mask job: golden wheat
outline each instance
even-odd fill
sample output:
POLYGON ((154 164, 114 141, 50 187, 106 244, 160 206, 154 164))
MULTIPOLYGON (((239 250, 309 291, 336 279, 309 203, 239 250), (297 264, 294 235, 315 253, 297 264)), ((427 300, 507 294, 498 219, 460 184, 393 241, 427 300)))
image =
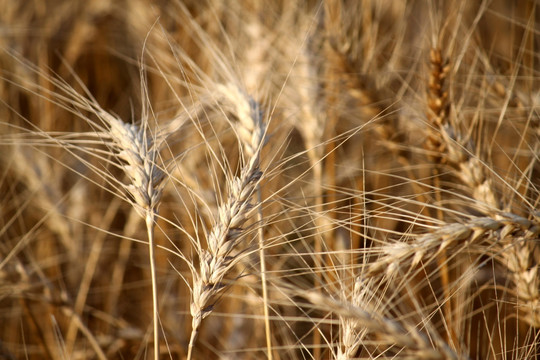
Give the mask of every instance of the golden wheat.
POLYGON ((0 51, 0 305, 0 359, 205 359, 537 359, 540 355, 540 202, 538 49, 540 45, 540 9, 535 0, 446 1, 332 0, 263 2, 111 0, 2 2, 0 51))

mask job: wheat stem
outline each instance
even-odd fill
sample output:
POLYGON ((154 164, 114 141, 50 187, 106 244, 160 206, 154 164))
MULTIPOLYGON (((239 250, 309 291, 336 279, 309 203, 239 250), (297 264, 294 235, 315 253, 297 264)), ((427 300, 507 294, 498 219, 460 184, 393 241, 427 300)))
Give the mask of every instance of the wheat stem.
MULTIPOLYGON (((264 238, 264 234, 263 227, 259 226, 258 230, 259 248, 259 253, 261 274, 261 278, 263 301, 263 309, 264 314, 265 328, 267 351, 267 357, 269 360, 273 360, 272 345, 272 339, 270 323, 269 308, 268 296, 266 266, 266 262, 264 238)), ((260 225, 263 219, 262 210, 259 206, 257 213, 257 221, 260 225)), ((257 185, 257 197, 258 203, 262 202, 261 190, 257 185)))
POLYGON ((145 218, 148 237, 149 251, 149 259, 152 283, 152 294, 153 316, 153 329, 154 351, 154 359, 158 360, 160 352, 159 335, 159 310, 158 295, 157 280, 155 255, 154 228, 156 213, 151 209, 147 209, 145 218))
POLYGON ((155 255, 154 230, 158 207, 161 199, 163 184, 165 173, 157 167, 156 162, 159 154, 160 146, 155 145, 148 133, 147 124, 145 119, 142 127, 123 123, 107 113, 103 112, 99 115, 106 120, 110 127, 110 132, 119 152, 118 157, 127 163, 123 167, 125 172, 131 180, 131 184, 124 186, 134 199, 134 207, 145 220, 148 238, 150 270, 151 271, 152 293, 154 354, 154 360, 159 360, 159 309, 155 255))

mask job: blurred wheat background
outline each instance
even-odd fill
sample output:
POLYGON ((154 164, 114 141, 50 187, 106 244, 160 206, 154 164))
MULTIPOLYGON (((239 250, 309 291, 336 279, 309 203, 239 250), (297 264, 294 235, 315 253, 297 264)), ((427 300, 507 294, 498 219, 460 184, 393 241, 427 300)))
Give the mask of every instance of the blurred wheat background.
POLYGON ((0 359, 540 359, 540 87, 540 3, 534 0, 455 0, 451 1, 337 0, 304 1, 146 0, 0 0, 0 359))

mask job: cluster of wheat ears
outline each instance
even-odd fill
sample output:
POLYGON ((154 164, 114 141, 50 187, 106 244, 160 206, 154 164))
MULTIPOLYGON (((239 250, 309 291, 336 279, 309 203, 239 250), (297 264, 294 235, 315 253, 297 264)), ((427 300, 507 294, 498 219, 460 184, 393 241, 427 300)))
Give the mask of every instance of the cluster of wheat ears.
POLYGON ((0 359, 536 359, 540 358, 540 4, 534 0, 432 0, 190 1, 114 0, 0 0, 0 359))

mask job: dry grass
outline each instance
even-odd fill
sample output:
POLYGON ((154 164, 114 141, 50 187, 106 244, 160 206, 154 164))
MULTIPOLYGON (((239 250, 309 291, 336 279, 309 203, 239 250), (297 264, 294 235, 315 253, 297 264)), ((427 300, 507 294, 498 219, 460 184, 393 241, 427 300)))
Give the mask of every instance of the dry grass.
POLYGON ((540 144, 539 89, 540 8, 534 0, 448 1, 171 1, 50 0, 22 2, 1 0, 0 75, 0 222, 0 359, 540 359, 540 144))

